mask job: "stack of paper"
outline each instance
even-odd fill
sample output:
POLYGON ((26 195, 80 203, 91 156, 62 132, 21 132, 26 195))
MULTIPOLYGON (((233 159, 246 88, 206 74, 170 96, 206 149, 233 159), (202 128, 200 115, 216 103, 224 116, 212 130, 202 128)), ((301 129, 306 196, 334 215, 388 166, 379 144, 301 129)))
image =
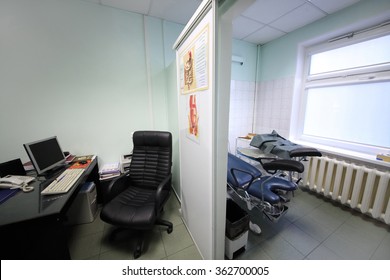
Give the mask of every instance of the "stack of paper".
POLYGON ((131 158, 132 158, 132 154, 127 154, 129 155, 122 155, 122 157, 120 159, 120 164, 121 172, 124 173, 128 172, 130 168, 131 158))
POLYGON ((100 178, 100 180, 105 180, 113 178, 118 176, 121 174, 120 170, 120 166, 119 162, 114 162, 116 163, 107 163, 103 165, 99 172, 100 178))
POLYGON ((388 154, 378 154, 376 158, 378 160, 384 161, 386 162, 390 162, 390 153, 386 153, 388 154))

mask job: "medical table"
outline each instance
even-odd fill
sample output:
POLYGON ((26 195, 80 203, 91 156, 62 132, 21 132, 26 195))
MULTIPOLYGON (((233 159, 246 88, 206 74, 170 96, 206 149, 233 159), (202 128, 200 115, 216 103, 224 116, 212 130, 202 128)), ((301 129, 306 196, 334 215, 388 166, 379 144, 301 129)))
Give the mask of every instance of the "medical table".
POLYGON ((269 173, 263 175, 259 169, 235 155, 228 153, 228 160, 227 181, 228 193, 232 198, 235 195, 246 202, 248 210, 255 208, 259 209, 263 213, 272 221, 277 221, 281 216, 287 212, 288 208, 286 204, 290 199, 292 192, 298 188, 297 184, 279 176, 281 172, 303 172, 304 167, 302 163, 294 160, 278 159, 263 163, 263 168, 269 173))

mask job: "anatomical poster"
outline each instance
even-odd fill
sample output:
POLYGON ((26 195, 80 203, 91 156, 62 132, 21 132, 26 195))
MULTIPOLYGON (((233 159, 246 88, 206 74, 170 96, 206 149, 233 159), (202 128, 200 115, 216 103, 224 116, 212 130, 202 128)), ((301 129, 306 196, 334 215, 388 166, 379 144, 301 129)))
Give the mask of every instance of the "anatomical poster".
POLYGON ((187 137, 192 140, 198 143, 199 143, 199 114, 197 101, 195 93, 191 95, 189 95, 187 105, 188 128, 187 133, 187 137))
POLYGON ((209 84, 208 63, 208 24, 194 39, 191 43, 187 49, 180 54, 180 94, 186 94, 207 89, 209 84))

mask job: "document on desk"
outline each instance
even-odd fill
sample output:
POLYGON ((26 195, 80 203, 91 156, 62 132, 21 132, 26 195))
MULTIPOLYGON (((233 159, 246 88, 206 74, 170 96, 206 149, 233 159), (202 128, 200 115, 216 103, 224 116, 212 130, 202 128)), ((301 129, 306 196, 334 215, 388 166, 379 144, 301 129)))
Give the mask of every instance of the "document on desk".
POLYGON ((92 160, 97 156, 95 155, 85 155, 83 156, 76 156, 73 160, 73 162, 77 162, 81 161, 92 160))
POLYGON ((118 172, 120 171, 119 164, 119 162, 114 162, 116 163, 107 163, 103 165, 103 166, 99 172, 101 174, 113 173, 118 172))
POLYGON ((76 162, 72 164, 69 168, 70 169, 85 169, 90 165, 91 161, 92 160, 87 160, 84 162, 76 162))
POLYGON ((114 163, 108 163, 104 164, 102 168, 100 169, 99 174, 100 180, 105 180, 113 178, 118 176, 121 174, 119 161, 114 163))
POLYGON ((70 169, 86 169, 95 158, 97 156, 93 155, 90 155, 86 156, 79 156, 74 158, 73 163, 69 168, 70 169))

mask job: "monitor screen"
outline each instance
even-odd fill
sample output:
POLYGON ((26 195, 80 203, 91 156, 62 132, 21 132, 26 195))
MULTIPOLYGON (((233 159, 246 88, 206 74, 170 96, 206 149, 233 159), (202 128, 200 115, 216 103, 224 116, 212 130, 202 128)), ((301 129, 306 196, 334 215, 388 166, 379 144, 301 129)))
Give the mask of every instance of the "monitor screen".
POLYGON ((60 166, 65 163, 65 157, 63 152, 60 146, 56 136, 40 140, 33 142, 25 144, 24 145, 26 151, 35 169, 39 175, 56 167, 60 166))

